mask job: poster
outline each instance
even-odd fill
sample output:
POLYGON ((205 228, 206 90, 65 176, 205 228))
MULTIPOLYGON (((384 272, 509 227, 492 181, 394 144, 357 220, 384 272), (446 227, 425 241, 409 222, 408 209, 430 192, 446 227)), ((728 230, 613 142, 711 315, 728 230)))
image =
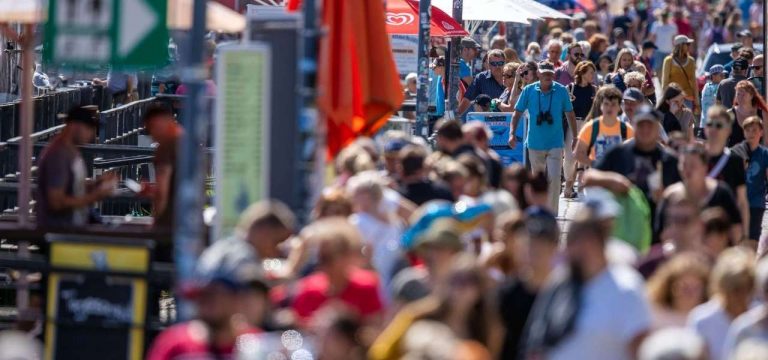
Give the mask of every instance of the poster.
POLYGON ((466 117, 467 121, 480 121, 485 123, 492 132, 492 136, 489 142, 490 147, 500 155, 503 166, 506 167, 514 163, 524 163, 524 139, 526 131, 524 121, 521 117, 515 136, 517 141, 515 148, 510 148, 508 145, 509 133, 511 125, 512 113, 491 112, 469 112, 466 117))
POLYGON ((418 35, 400 35, 394 34, 390 35, 392 51, 393 52, 396 65, 401 78, 405 78, 408 73, 416 73, 418 70, 418 35))
POLYGON ((236 45, 221 49, 217 66, 217 76, 220 96, 216 98, 215 146, 216 150, 214 168, 216 182, 215 191, 216 219, 214 227, 215 240, 230 235, 238 221, 241 213, 251 204, 266 197, 269 188, 268 179, 270 99, 269 92, 271 79, 269 74, 271 55, 269 47, 263 44, 255 43, 247 45, 236 45))

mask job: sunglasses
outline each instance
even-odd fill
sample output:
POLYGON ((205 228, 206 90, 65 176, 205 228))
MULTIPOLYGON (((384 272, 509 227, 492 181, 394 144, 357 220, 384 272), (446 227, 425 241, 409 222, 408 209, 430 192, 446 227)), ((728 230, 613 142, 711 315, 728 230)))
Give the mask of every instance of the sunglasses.
POLYGON ((505 63, 504 61, 492 61, 488 63, 491 64, 489 65, 496 67, 500 67, 506 64, 505 63))
POLYGON ((764 67, 762 66, 750 66, 750 69, 756 70, 760 70, 764 67))
POLYGON ((721 122, 708 122, 706 125, 706 127, 710 128, 714 128, 719 130, 725 128, 727 125, 725 123, 721 122))

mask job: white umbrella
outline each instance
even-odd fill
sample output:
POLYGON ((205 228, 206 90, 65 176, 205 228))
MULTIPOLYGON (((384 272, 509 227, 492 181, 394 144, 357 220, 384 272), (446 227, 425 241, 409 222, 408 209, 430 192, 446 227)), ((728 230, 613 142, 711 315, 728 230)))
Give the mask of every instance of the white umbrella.
MULTIPOLYGON (((217 2, 211 1, 207 1, 206 27, 208 30, 225 32, 230 33, 237 33, 243 31, 246 26, 246 21, 244 16, 217 2)), ((193 0, 170 0, 168 3, 168 15, 167 17, 168 27, 172 29, 186 30, 191 28, 193 9, 193 0)))
MULTIPOLYGON (((462 21, 490 21, 507 22, 525 24, 529 24, 529 19, 535 16, 516 6, 514 8, 509 4, 514 4, 517 0, 474 0, 470 1, 465 1, 463 5, 462 21)), ((433 0, 432 4, 444 11, 449 15, 453 15, 453 0, 433 0)))
MULTIPOLYGON (((559 19, 570 19, 569 16, 540 3, 534 0, 474 0, 470 1, 464 1, 462 17, 463 21, 493 21, 529 24, 529 20, 538 20, 546 18, 559 19)), ((452 15, 453 0, 433 0, 433 5, 452 15)))
POLYGON ((38 23, 43 22, 45 18, 42 5, 40 0, 0 0, 0 23, 23 23, 21 24, 38 23))
POLYGON ((528 12, 533 14, 541 18, 554 19, 570 19, 571 17, 565 14, 539 2, 534 0, 514 0, 513 3, 522 7, 528 12))

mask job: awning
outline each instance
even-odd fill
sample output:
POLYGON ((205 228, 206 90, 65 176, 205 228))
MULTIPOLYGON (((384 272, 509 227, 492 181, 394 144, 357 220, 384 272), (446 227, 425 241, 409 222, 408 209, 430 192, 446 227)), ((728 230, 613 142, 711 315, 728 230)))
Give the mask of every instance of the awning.
MULTIPOLYGON (((387 0, 386 17, 387 33, 391 34, 412 35, 418 34, 419 30, 418 12, 419 8, 419 2, 414 0, 387 0)), ((441 37, 466 36, 468 34, 459 23, 439 8, 432 6, 430 35, 434 37, 441 37)))
MULTIPOLYGON (((209 1, 207 3, 206 28, 209 30, 230 33, 239 33, 246 29, 246 20, 244 16, 225 6, 217 2, 209 1)), ((170 0, 168 3, 168 12, 167 21, 169 29, 186 30, 191 28, 193 13, 193 0, 170 0)))
POLYGON ((43 8, 40 0, 0 0, 0 23, 42 23, 45 19, 45 15, 43 12, 43 8))

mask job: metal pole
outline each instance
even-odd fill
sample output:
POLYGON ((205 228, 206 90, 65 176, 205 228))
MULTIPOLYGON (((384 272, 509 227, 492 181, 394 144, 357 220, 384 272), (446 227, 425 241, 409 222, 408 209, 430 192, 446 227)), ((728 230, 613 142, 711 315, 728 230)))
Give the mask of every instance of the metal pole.
MULTIPOLYGON (((204 98, 205 80, 208 74, 204 64, 203 44, 206 30, 206 0, 194 0, 193 24, 189 36, 183 63, 182 78, 188 89, 188 96, 184 102, 181 122, 185 130, 180 142, 177 161, 178 171, 176 186, 175 217, 173 237, 174 243, 174 255, 177 273, 177 282, 182 286, 189 284, 192 278, 197 256, 204 236, 202 220, 203 197, 203 160, 200 145, 205 143, 208 118, 208 101, 204 98)), ((190 304, 177 296, 177 318, 181 321, 190 319, 194 313, 190 304)))
MULTIPOLYGON (((300 105, 299 118, 295 120, 299 122, 298 130, 302 131, 302 142, 297 144, 297 154, 302 154, 301 149, 311 136, 315 136, 316 152, 308 158, 302 156, 298 161, 313 163, 314 167, 302 167, 304 173, 295 180, 299 182, 297 188, 305 195, 304 209, 310 209, 322 190, 319 182, 312 183, 312 169, 320 170, 316 173, 321 175, 325 162, 326 125, 318 115, 315 107, 316 91, 316 80, 318 64, 318 47, 319 33, 317 23, 317 13, 316 0, 303 0, 304 47, 303 59, 300 67, 302 74, 303 101, 300 105), (304 133, 302 118, 308 119, 315 118, 315 131, 311 135, 304 133), (304 193, 304 189, 309 190, 304 193)), ((308 221, 308 216, 302 220, 308 221)))
MULTIPOLYGON (((34 55, 33 51, 34 43, 34 29, 32 24, 24 24, 21 43, 22 49, 22 75, 19 81, 21 88, 20 116, 21 138, 19 153, 19 160, 20 178, 18 192, 18 224, 20 228, 30 227, 30 196, 32 147, 31 134, 33 129, 34 115, 33 97, 32 92, 33 87, 32 83, 34 63, 34 55)), ((28 306, 29 296, 27 285, 27 271, 21 271, 16 295, 17 307, 21 316, 28 306)), ((20 241, 18 249, 18 254, 21 259, 29 258, 29 241, 20 241)))
POLYGON ((428 125, 427 127, 429 97, 428 93, 429 85, 429 57, 428 59, 430 40, 431 4, 431 0, 420 0, 419 7, 418 66, 418 74, 419 86, 416 105, 417 109, 416 134, 420 136, 427 137, 428 125))
MULTIPOLYGON (((452 37, 449 58, 450 56, 449 85, 448 97, 449 99, 449 108, 454 112, 458 106, 458 99, 456 98, 459 88, 459 83, 460 79, 459 72, 459 60, 461 52, 461 37, 452 37)), ((463 24, 463 0, 453 0, 453 11, 452 16, 459 24, 463 24)))

